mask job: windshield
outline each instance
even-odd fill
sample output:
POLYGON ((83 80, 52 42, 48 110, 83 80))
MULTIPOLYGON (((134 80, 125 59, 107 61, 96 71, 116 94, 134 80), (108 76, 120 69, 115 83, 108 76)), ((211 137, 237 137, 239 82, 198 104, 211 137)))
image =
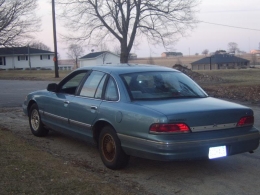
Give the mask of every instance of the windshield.
POLYGON ((182 98, 206 97, 207 95, 194 81, 184 74, 179 72, 170 71, 166 72, 143 72, 126 74, 120 75, 125 85, 132 100, 151 100, 159 99, 182 98))

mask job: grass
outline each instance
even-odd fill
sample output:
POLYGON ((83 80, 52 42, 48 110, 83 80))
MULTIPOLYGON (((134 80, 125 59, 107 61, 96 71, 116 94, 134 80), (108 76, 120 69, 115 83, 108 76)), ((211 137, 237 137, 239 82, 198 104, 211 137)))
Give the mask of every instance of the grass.
POLYGON ((0 182, 0 189, 1 195, 18 194, 84 194, 88 195, 101 194, 129 194, 121 190, 111 183, 105 182, 100 178, 90 172, 86 171, 82 168, 72 166, 72 164, 54 156, 35 147, 30 145, 25 141, 21 140, 6 129, 0 127, 0 172, 1 181, 0 182))

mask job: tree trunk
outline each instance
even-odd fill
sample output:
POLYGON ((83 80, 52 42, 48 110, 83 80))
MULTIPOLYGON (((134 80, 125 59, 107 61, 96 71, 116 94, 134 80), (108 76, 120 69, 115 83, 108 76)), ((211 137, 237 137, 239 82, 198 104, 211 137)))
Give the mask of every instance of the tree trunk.
POLYGON ((128 52, 127 42, 123 40, 121 43, 121 50, 120 59, 120 63, 128 63, 129 51, 128 52))

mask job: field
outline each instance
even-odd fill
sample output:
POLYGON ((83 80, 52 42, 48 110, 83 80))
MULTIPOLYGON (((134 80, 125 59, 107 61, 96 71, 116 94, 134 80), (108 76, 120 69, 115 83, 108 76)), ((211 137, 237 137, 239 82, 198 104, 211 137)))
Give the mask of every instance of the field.
POLYGON ((235 70, 225 70, 203 71, 197 71, 198 74, 205 75, 209 79, 206 81, 199 79, 194 78, 205 90, 211 96, 233 100, 244 101, 256 104, 260 104, 260 69, 237 69, 235 70), (215 78, 222 78, 220 79, 213 79, 215 78))

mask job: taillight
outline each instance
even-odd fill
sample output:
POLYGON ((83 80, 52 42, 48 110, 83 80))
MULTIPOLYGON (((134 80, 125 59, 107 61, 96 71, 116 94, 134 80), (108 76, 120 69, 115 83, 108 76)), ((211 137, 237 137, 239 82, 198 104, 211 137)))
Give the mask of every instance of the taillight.
POLYGON ((238 127, 250 125, 253 125, 254 123, 254 116, 246 116, 244 117, 243 117, 238 121, 237 126, 238 127))
POLYGON ((150 126, 150 133, 188 133, 190 132, 190 128, 185 124, 183 123, 167 124, 163 124, 155 123, 150 126))

